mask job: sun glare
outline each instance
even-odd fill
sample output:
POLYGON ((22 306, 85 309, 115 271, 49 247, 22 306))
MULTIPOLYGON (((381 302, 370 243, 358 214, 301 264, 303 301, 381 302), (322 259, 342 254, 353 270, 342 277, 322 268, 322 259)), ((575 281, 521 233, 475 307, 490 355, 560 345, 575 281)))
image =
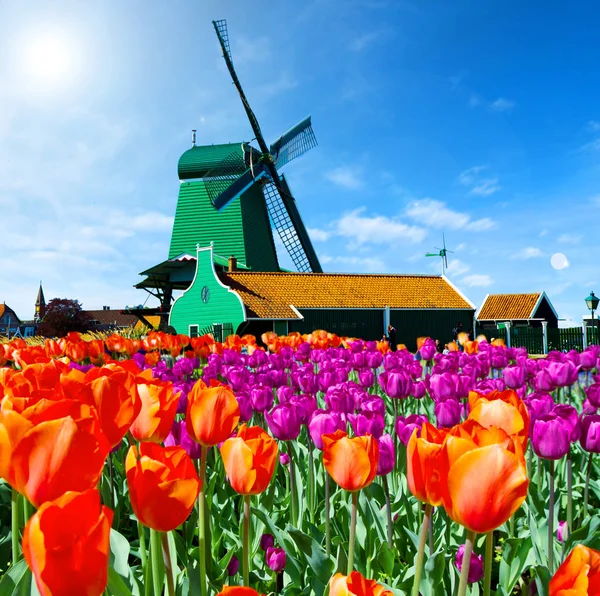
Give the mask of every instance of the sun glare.
POLYGON ((24 54, 25 58, 24 69, 32 83, 53 86, 64 85, 76 75, 78 70, 78 60, 76 44, 63 33, 58 32, 35 34, 27 40, 24 54))

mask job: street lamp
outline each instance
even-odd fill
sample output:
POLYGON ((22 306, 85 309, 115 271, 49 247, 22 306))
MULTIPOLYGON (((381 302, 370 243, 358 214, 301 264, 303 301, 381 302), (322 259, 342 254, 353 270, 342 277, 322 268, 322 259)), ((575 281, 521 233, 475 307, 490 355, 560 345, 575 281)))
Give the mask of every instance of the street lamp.
POLYGON ((594 312, 598 307, 600 300, 599 298, 595 296, 594 292, 592 291, 589 296, 585 300, 586 304, 588 308, 591 312, 591 318, 592 334, 595 329, 594 316, 594 312))

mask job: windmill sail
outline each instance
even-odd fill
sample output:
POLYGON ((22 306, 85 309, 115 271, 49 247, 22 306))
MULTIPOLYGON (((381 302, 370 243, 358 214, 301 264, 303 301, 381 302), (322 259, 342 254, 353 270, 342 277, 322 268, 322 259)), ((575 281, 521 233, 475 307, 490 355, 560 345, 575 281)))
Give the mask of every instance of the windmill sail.
POLYGON ((299 157, 317 145, 317 141, 311 123, 311 117, 308 116, 277 139, 270 147, 270 152, 276 167, 280 167, 299 157))
POLYGON ((286 180, 283 176, 280 180, 281 193, 271 179, 263 186, 263 190, 270 219, 298 271, 321 273, 322 269, 299 212, 286 180))

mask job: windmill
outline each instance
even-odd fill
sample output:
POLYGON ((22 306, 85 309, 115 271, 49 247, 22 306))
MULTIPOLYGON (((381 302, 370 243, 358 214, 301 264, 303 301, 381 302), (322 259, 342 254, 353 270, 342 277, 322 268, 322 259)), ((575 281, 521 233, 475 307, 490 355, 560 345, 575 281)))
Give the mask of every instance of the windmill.
POLYGON ((453 254, 453 251, 447 250, 445 242, 445 234, 443 234, 443 248, 435 247, 439 252, 435 253, 426 253, 425 257, 441 257, 442 263, 442 273, 444 276, 446 270, 448 266, 447 254, 449 253, 453 254))
POLYGON ((321 266, 286 180, 277 170, 318 145, 312 127, 310 116, 301 121, 282 135, 268 147, 265 141, 257 119, 249 104, 233 66, 226 21, 218 20, 213 23, 223 54, 226 65, 240 97, 254 134, 258 150, 246 143, 242 143, 242 151, 237 150, 226 157, 203 176, 207 192, 213 205, 218 212, 223 210, 253 185, 258 184, 262 190, 271 224, 276 230, 298 271, 305 272, 322 272, 321 266))

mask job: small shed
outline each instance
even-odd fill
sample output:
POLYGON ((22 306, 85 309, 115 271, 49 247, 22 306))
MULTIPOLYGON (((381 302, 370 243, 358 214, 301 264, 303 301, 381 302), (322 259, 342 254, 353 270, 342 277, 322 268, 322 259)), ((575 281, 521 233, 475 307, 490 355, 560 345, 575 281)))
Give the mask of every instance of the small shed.
POLYGON ((549 328, 558 328, 558 315, 545 292, 509 294, 488 294, 475 314, 480 330, 495 329, 500 325, 510 321, 512 327, 541 327, 543 321, 547 322, 549 328))
POLYGON ((198 248, 195 276, 192 283, 174 303, 170 315, 169 323, 179 333, 194 335, 224 329, 240 334, 249 333, 258 336, 269 330, 282 334, 292 332, 309 333, 316 329, 322 329, 344 336, 360 337, 369 340, 380 339, 390 323, 397 329, 397 341, 415 350, 417 337, 427 335, 446 343, 452 339, 452 330, 460 320, 466 329, 472 328, 475 306, 444 276, 406 274, 406 275, 274 272, 216 270, 212 248, 198 248))

